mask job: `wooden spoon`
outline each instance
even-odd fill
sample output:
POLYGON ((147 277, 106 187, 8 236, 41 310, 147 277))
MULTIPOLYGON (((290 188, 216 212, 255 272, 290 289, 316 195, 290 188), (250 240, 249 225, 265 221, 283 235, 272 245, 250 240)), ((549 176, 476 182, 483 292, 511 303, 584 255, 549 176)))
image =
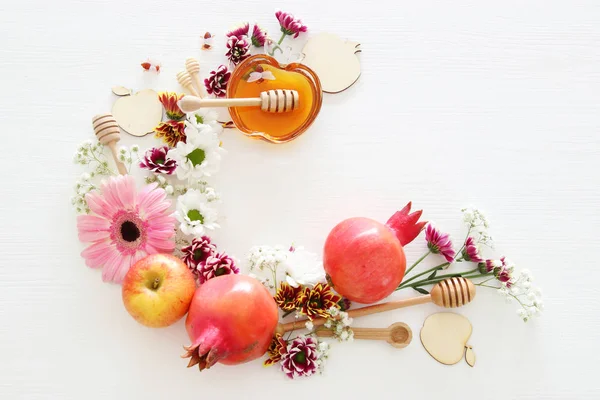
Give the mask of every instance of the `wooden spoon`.
MULTIPOLYGON (((475 285, 469 280, 463 277, 454 277, 442 281, 436 284, 428 295, 407 299, 383 303, 356 309, 348 310, 348 316, 354 318, 410 306, 432 302, 440 307, 451 308, 459 307, 472 301, 475 296, 475 285)), ((277 330, 281 333, 303 328, 308 319, 302 320, 297 320, 284 324, 279 324, 277 330)), ((327 320, 326 318, 316 318, 312 320, 313 326, 322 326, 327 320)))
MULTIPOLYGON (((412 332, 409 326, 402 322, 398 322, 391 325, 387 328, 352 328, 355 339, 378 340, 384 340, 394 347, 399 348, 403 348, 409 345, 412 339, 412 332)), ((334 335, 333 331, 328 329, 320 329, 316 331, 317 336, 322 337, 333 337, 334 335)))

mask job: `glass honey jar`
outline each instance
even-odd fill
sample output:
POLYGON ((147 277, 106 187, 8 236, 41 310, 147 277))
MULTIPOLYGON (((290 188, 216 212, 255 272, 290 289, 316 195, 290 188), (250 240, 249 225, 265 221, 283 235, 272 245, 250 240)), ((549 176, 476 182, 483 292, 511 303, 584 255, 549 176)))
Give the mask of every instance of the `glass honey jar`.
POLYGON ((239 130, 248 136, 262 139, 274 143, 284 143, 294 139, 305 131, 313 123, 319 112, 322 104, 322 91, 320 81, 316 74, 308 67, 300 63, 292 63, 282 67, 274 58, 266 55, 255 55, 241 62, 233 72, 228 85, 227 98, 259 98, 261 92, 277 89, 288 89, 298 91, 299 106, 292 111, 280 113, 266 112, 257 107, 230 107, 229 111, 233 121, 239 130))

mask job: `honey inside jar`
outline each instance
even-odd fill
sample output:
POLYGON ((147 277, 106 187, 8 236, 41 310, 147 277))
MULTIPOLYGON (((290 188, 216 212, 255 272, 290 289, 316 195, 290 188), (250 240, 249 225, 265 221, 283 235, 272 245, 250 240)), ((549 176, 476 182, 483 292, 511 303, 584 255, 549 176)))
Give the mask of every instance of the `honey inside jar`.
POLYGON ((310 79, 300 72, 282 70, 266 63, 260 63, 252 66, 245 71, 233 89, 233 93, 228 93, 228 97, 239 98, 253 98, 260 97, 260 93, 266 91, 274 89, 284 89, 297 90, 299 97, 299 107, 291 112, 277 113, 266 112, 257 107, 237 107, 235 111, 242 123, 243 127, 251 131, 261 132, 276 139, 288 137, 294 134, 309 119, 314 112, 313 107, 315 90, 310 79), (254 81, 248 82, 252 72, 259 72, 265 77, 254 81))

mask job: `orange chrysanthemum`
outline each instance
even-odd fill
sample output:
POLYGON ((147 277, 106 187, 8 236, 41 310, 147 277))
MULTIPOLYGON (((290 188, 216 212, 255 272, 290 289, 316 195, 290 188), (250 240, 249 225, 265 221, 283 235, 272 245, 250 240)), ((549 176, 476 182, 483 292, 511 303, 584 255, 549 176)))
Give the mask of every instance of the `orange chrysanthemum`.
POLYGON ((160 92, 158 95, 158 99, 162 104, 166 112, 167 117, 171 120, 179 121, 185 117, 185 113, 180 109, 177 103, 184 95, 173 92, 160 92))
POLYGON ((168 121, 159 123, 159 125, 154 129, 156 137, 162 139, 167 145, 171 147, 175 147, 179 141, 186 142, 185 125, 185 121, 178 121, 170 120, 168 121))
POLYGON ((298 302, 297 304, 298 297, 302 291, 302 287, 295 288, 285 282, 282 282, 279 287, 274 298, 277 305, 284 311, 292 311, 298 307, 298 302))
POLYGON ((305 287, 304 291, 298 296, 298 304, 301 308, 301 312, 306 315, 311 319, 315 316, 321 316, 326 318, 330 316, 328 310, 333 307, 339 309, 340 307, 338 303, 341 301, 342 297, 334 293, 330 286, 326 284, 319 283, 312 288, 305 287))
POLYGON ((263 366, 269 366, 281 360, 282 356, 286 352, 287 348, 287 342, 283 339, 281 334, 276 334, 273 338, 267 351, 269 358, 263 362, 263 366))

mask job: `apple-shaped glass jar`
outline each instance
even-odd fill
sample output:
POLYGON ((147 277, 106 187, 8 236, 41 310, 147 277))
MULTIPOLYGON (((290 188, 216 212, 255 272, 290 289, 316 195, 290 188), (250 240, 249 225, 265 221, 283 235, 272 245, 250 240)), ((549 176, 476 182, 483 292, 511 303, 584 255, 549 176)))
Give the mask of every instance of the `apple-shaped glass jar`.
POLYGON ((294 139, 305 131, 312 124, 319 112, 322 104, 322 91, 319 79, 315 73, 308 67, 299 63, 293 63, 282 66, 272 57, 265 55, 255 55, 240 63, 234 71, 228 85, 227 98, 253 98, 260 97, 260 93, 266 91, 274 89, 285 89, 296 90, 299 95, 299 107, 293 111, 281 113, 273 113, 265 112, 256 107, 230 107, 229 112, 237 128, 248 136, 255 137, 274 143, 284 143, 294 139))

